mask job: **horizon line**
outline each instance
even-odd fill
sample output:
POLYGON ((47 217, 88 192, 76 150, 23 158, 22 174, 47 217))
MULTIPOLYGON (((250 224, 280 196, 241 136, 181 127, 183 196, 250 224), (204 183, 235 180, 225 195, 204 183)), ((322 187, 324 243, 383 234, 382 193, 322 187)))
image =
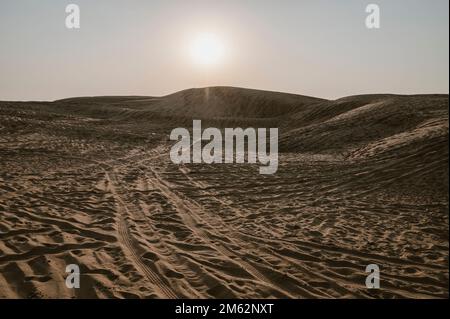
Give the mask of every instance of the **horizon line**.
POLYGON ((54 99, 38 99, 34 100, 30 99, 18 100, 4 100, 0 99, 0 102, 19 102, 28 103, 32 102, 43 103, 51 103, 74 99, 106 98, 118 98, 122 97, 137 98, 162 98, 189 90, 202 90, 206 89, 217 88, 240 89, 282 94, 301 96, 311 98, 329 101, 334 101, 349 97, 366 96, 375 96, 379 95, 390 96, 422 96, 445 95, 449 95, 449 92, 445 93, 391 93, 393 92, 385 93, 359 93, 342 96, 335 98, 326 98, 285 91, 270 90, 247 87, 243 87, 223 85, 212 85, 214 86, 198 87, 191 87, 175 91, 171 93, 162 95, 145 95, 135 94, 113 95, 90 95, 72 96, 54 99))

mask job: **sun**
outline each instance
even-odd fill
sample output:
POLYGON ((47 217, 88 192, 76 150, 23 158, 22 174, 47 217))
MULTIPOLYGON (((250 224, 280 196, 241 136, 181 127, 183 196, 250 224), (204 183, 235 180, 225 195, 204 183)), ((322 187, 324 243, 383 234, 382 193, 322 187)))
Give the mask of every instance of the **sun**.
POLYGON ((197 36, 192 43, 190 52, 192 58, 195 63, 199 65, 210 66, 218 64, 223 61, 224 55, 224 45, 220 38, 216 35, 212 33, 202 33, 197 36))

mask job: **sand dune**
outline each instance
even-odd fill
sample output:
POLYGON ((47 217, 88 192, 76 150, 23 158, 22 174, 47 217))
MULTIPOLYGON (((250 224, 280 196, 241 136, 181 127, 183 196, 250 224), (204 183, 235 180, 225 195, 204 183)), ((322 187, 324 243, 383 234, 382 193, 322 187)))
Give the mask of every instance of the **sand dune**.
POLYGON ((372 95, 354 96, 332 101, 299 95, 226 87, 187 90, 163 97, 96 97, 74 98, 50 102, 0 102, 0 298, 291 298, 448 298, 448 225, 448 95, 372 95), (192 119, 202 119, 206 126, 279 127, 280 135, 279 169, 276 175, 258 175, 258 165, 227 164, 219 165, 175 165, 170 162, 168 134, 174 127, 192 125, 192 119), (381 290, 368 290, 365 286, 365 267, 373 262, 381 267, 381 290), (81 289, 68 289, 65 285, 65 266, 72 263, 81 265, 81 289))

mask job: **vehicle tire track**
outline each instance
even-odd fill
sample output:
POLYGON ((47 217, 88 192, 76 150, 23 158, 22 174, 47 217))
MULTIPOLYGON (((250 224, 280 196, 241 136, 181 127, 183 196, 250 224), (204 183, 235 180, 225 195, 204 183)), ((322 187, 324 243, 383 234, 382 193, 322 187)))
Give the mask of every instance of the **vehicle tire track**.
MULTIPOLYGON (((152 169, 150 169, 154 178, 150 178, 144 171, 146 177, 155 188, 159 189, 164 196, 173 202, 184 222, 196 235, 232 262, 236 264, 256 279, 261 283, 290 298, 295 298, 296 296, 289 292, 279 287, 271 280, 265 276, 253 266, 244 260, 235 260, 236 254, 224 246, 217 244, 214 240, 210 239, 208 234, 202 229, 198 228, 196 219, 201 220, 203 224, 208 224, 189 207, 187 202, 170 190, 166 183, 159 175, 159 174, 152 169)), ((306 292, 299 288, 297 294, 301 294, 302 296, 309 297, 303 294, 306 292)))
POLYGON ((169 284, 150 268, 142 259, 141 255, 138 250, 139 250, 138 245, 132 237, 128 229, 126 218, 131 215, 129 210, 126 204, 118 192, 117 189, 118 182, 113 173, 105 171, 106 178, 109 184, 109 188, 116 202, 119 215, 117 223, 118 225, 119 241, 124 247, 123 251, 134 263, 137 268, 151 283, 155 285, 157 290, 166 297, 172 299, 177 299, 178 297, 176 293, 170 288, 169 284))

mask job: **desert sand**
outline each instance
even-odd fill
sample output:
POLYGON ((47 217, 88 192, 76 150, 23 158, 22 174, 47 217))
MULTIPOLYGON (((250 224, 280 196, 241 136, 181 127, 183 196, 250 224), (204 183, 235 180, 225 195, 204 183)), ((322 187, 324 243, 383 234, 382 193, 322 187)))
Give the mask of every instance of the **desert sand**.
POLYGON ((0 102, 0 298, 448 298, 449 262, 448 161, 448 95, 365 95, 328 100, 298 95, 227 87, 186 90, 163 97, 86 97, 47 102, 0 102), (275 175, 258 175, 258 165, 240 164, 195 164, 175 165, 169 160, 170 132, 175 127, 192 127, 192 119, 201 119, 204 126, 225 127, 279 127, 279 169, 275 175), (81 267, 81 288, 69 290, 65 285, 65 265, 75 263, 81 267), (366 289, 365 266, 376 263, 381 269, 381 289, 366 289))

